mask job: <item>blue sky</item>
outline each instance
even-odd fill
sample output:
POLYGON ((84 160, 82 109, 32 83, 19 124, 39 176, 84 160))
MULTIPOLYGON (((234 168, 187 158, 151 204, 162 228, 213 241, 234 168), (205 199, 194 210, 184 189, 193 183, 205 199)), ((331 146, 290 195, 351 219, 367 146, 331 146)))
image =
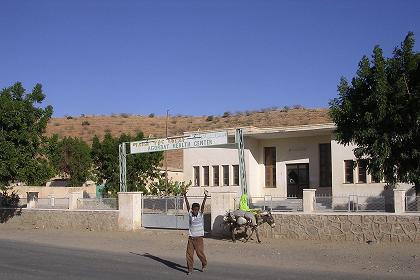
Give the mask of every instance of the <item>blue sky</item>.
POLYGON ((122 113, 163 115, 168 108, 172 114, 211 115, 226 112, 298 104, 308 107, 327 107, 329 100, 337 95, 336 87, 341 76, 352 78, 361 57, 365 54, 370 55, 375 44, 381 45, 387 56, 403 40, 408 31, 415 32, 420 42, 420 1, 308 1, 265 1, 193 0, 107 1, 103 0, 65 1, 18 1, 0 0, 0 89, 20 80, 28 90, 37 82, 41 83, 47 96, 46 103, 54 106, 54 116, 122 113))

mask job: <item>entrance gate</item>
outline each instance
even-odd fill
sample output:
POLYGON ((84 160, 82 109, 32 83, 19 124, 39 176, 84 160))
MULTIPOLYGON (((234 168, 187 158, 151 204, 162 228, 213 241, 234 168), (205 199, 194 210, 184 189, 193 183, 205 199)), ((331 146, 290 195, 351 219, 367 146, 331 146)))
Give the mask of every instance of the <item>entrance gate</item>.
MULTIPOLYGON (((132 154, 182 149, 199 148, 213 146, 228 145, 227 131, 202 134, 193 134, 185 136, 156 139, 149 139, 141 141, 129 142, 125 142, 119 145, 120 188, 120 192, 127 192, 126 169, 126 156, 132 154), (129 153, 127 153, 127 145, 129 145, 129 153)), ((142 227, 181 229, 188 229, 188 214, 183 207, 184 201, 182 197, 161 197, 143 196, 142 213, 142 227)), ((241 128, 237 128, 235 135, 235 143, 238 149, 239 163, 239 176, 242 193, 247 193, 247 186, 245 170, 243 133, 241 128)), ((189 198, 190 205, 195 201, 189 198)))
POLYGON ((183 197, 179 196, 157 197, 159 196, 143 196, 142 207, 142 226, 148 228, 160 228, 183 229, 188 229, 188 216, 186 210, 183 209, 184 200, 183 197))

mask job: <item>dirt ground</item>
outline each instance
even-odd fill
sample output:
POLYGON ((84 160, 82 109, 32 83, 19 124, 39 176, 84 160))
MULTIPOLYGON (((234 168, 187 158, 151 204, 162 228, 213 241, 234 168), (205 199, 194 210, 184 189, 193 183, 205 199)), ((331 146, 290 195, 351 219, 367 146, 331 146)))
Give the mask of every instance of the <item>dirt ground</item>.
MULTIPOLYGON (((228 240, 205 238, 205 250, 210 264, 215 263, 247 264, 270 267, 294 269, 305 271, 344 272, 359 272, 366 275, 373 274, 382 274, 397 278, 404 276, 415 277, 420 274, 420 244, 407 243, 403 244, 363 244, 347 242, 331 242, 284 240, 263 239, 263 243, 259 244, 254 241, 233 243, 228 240)), ((50 231, 35 229, 12 228, 0 225, 0 240, 29 242, 37 244, 61 247, 120 253, 142 254, 149 253, 157 256, 184 259, 187 236, 187 231, 149 230, 144 230, 137 232, 110 232, 50 231)))

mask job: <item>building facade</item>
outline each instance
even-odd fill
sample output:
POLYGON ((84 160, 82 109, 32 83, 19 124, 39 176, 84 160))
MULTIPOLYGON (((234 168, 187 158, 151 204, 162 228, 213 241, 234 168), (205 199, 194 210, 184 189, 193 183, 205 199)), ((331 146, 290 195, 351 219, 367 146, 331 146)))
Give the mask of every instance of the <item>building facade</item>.
MULTIPOLYGON (((265 129, 251 127, 243 129, 245 149, 245 167, 248 186, 248 195, 252 197, 262 197, 266 196, 279 197, 302 197, 303 189, 312 188, 320 195, 328 195, 337 197, 350 195, 373 196, 383 195, 385 191, 385 183, 379 178, 375 178, 367 172, 366 165, 363 161, 357 161, 352 150, 356 147, 351 145, 345 146, 338 143, 335 139, 334 132, 336 126, 332 123, 324 124, 269 128, 265 129)), ((229 144, 222 146, 183 150, 183 160, 184 180, 193 182, 189 191, 189 195, 201 195, 205 187, 211 192, 237 192, 239 196, 241 191, 239 184, 239 159, 237 146, 234 138, 235 130, 231 128, 228 132, 229 144)), ((407 184, 401 188, 411 188, 407 184)))

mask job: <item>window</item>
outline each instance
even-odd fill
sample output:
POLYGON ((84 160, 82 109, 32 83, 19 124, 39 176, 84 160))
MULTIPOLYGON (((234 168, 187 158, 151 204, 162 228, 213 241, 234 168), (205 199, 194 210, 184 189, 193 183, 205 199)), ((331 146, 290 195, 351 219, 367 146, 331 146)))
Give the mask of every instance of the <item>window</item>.
POLYGON ((213 166, 213 185, 215 186, 219 186, 220 182, 219 184, 220 181, 219 180, 219 166, 213 166))
POLYGON ((224 165, 222 166, 223 172, 223 186, 229 186, 229 167, 228 165, 224 165))
POLYGON ((239 186, 239 165, 233 165, 233 185, 235 186, 239 186))
POLYGON ((376 176, 372 174, 371 177, 371 183, 380 183, 381 181, 381 180, 380 176, 376 176))
POLYGON ((358 183, 367 183, 367 164, 366 160, 359 160, 358 163, 358 183))
POLYGON ((200 174, 199 166, 194 166, 193 169, 194 182, 194 186, 200 186, 200 176, 199 172, 200 174))
POLYGON ((272 188, 276 186, 276 148, 274 147, 265 147, 264 150, 264 154, 265 174, 265 186, 268 187, 272 188))
POLYGON ((345 165, 345 183, 352 183, 354 182, 353 173, 354 165, 354 161, 352 160, 346 160, 344 161, 345 165))
POLYGON ((204 175, 203 181, 203 185, 205 186, 209 186, 209 166, 203 166, 203 177, 204 175))
POLYGON ((320 187, 331 187, 332 185, 332 180, 331 159, 331 143, 327 143, 323 144, 319 144, 319 149, 320 171, 320 181, 319 183, 320 187))

